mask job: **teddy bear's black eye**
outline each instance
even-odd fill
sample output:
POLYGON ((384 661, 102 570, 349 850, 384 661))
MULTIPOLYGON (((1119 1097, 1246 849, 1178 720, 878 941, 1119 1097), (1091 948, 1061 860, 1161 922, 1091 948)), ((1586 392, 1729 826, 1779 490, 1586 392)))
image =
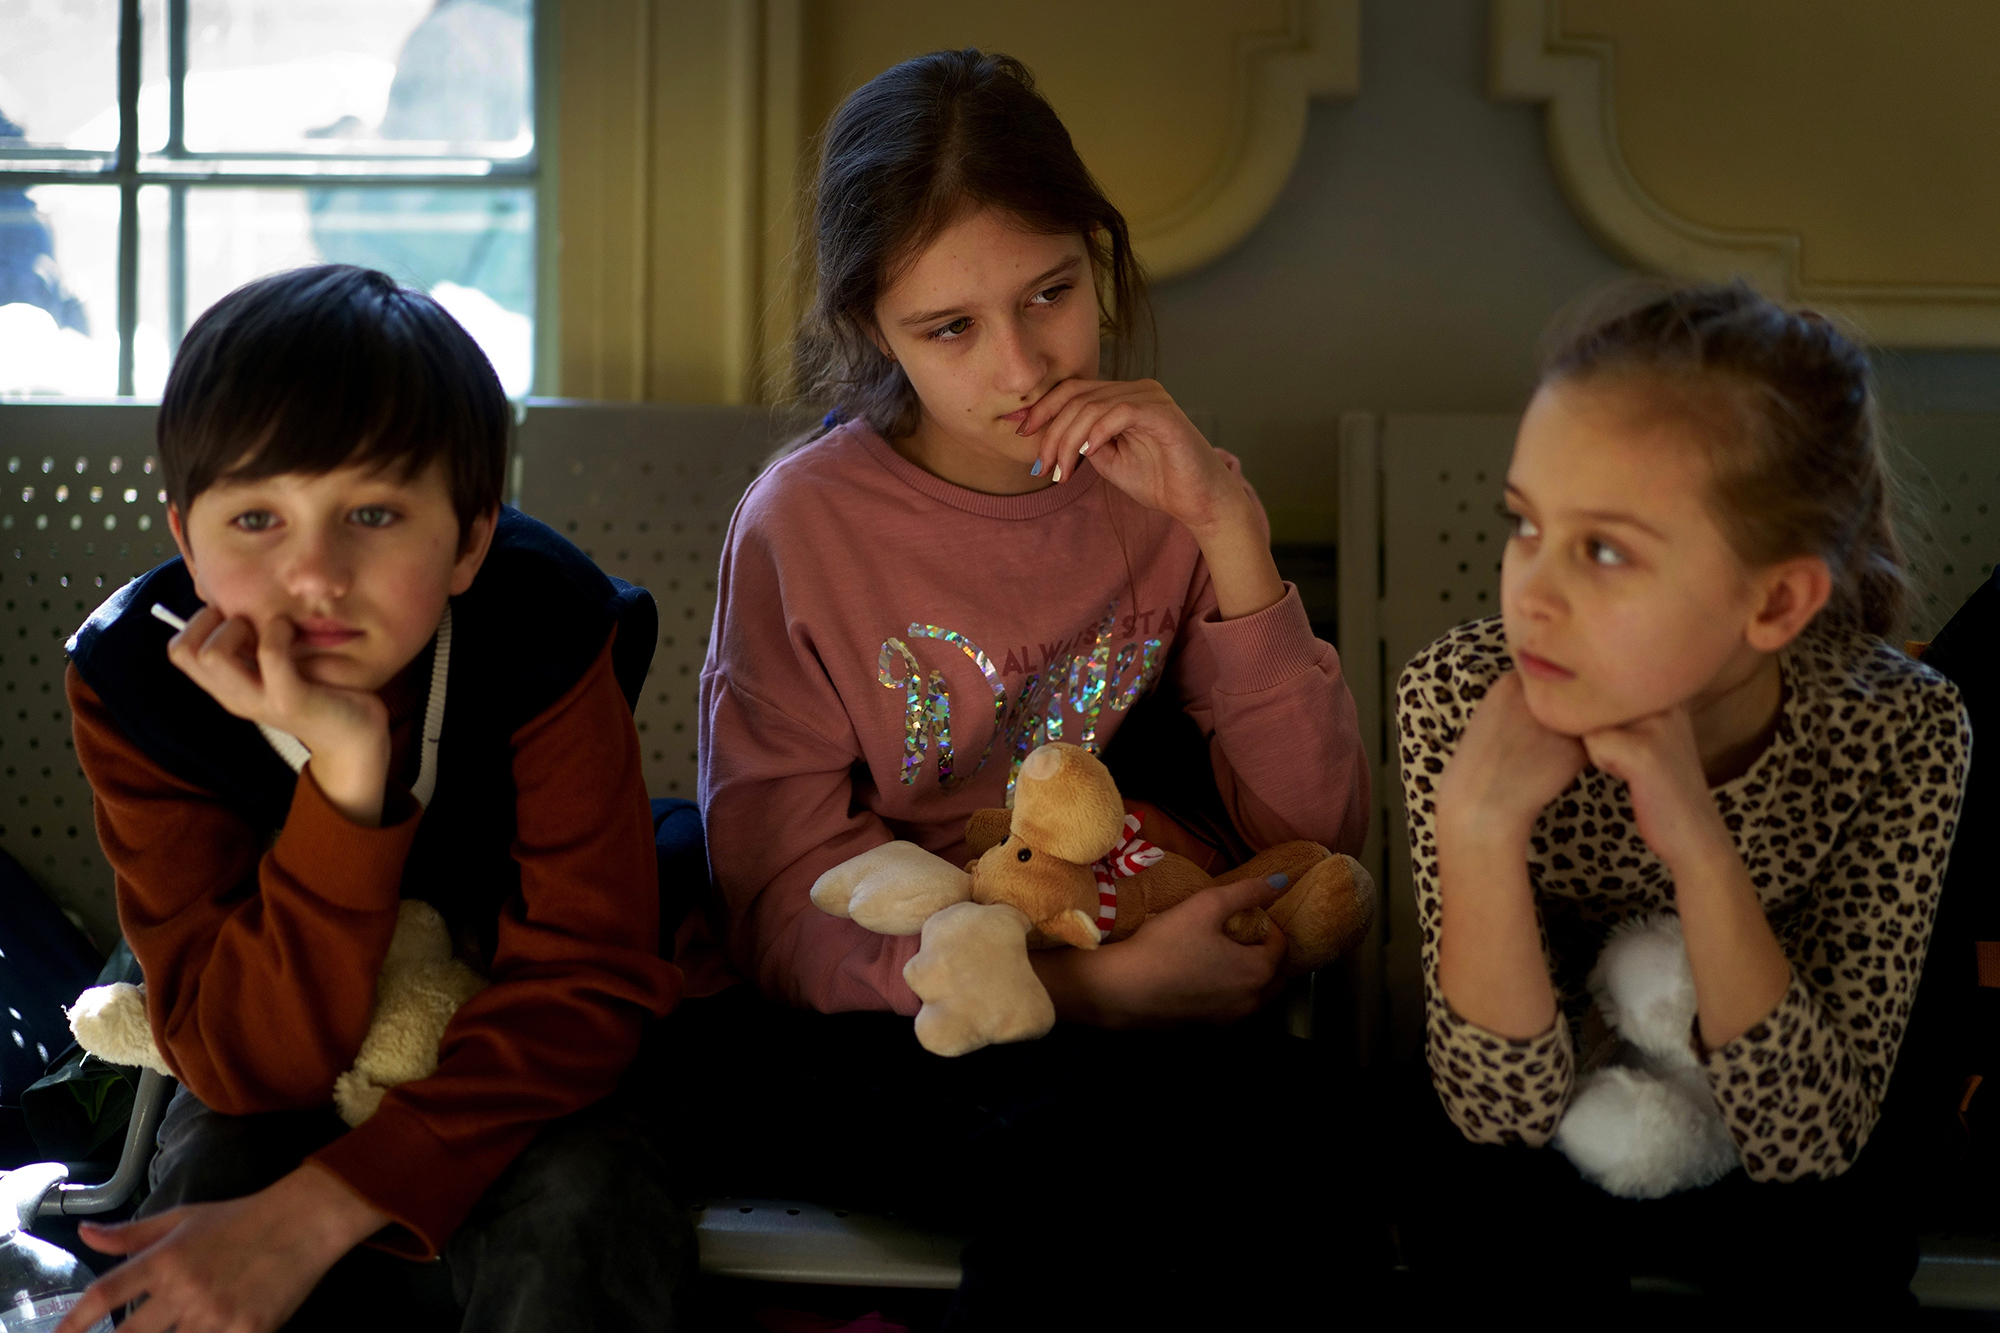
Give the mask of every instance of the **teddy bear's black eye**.
POLYGON ((1004 845, 1011 839, 1011 833, 1003 836, 1000 845, 1004 845))
POLYGON ((1021 862, 1025 862, 1029 861, 1032 855, 1032 851, 1025 847, 1017 853, 1017 860, 1021 862))

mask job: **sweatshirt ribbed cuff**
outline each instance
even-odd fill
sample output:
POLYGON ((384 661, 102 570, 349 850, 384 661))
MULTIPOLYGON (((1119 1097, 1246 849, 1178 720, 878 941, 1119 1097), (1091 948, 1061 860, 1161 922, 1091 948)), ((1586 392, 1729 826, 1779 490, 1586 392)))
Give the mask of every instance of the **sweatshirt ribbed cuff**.
POLYGON ((385 796, 382 826, 370 828, 352 822, 334 807, 315 782, 309 766, 299 776, 286 822, 270 852, 276 867, 291 880, 323 900, 348 909, 365 911, 383 907, 382 886, 399 887, 407 857, 417 830, 421 809, 398 784, 391 783, 385 796))
POLYGON ((415 1259, 429 1259, 439 1252, 492 1182, 481 1173, 469 1171, 448 1146, 432 1134, 420 1116, 390 1099, 385 1099, 371 1118, 307 1158, 331 1172, 367 1203, 387 1214, 394 1225, 372 1240, 375 1247, 415 1259))
POLYGON ((1316 667, 1326 647, 1314 635, 1297 588, 1287 582, 1285 597, 1258 613, 1223 621, 1212 612, 1199 626, 1218 662, 1217 693, 1243 696, 1274 688, 1316 667))

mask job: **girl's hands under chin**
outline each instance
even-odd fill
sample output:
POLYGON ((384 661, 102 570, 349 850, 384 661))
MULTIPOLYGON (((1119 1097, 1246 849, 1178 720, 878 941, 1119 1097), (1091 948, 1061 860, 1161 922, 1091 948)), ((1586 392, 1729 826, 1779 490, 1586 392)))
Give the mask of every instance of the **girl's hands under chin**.
POLYGON ((1641 837, 1670 868, 1689 866, 1719 845, 1734 850, 1704 775, 1691 715, 1683 706, 1584 736, 1581 740, 1593 765, 1626 783, 1641 837))
POLYGON ((1022 436, 1039 439, 1042 474, 1061 482, 1074 474, 1078 458, 1086 455, 1109 482, 1145 506, 1170 515, 1198 534, 1225 518, 1233 506, 1247 499, 1247 491, 1167 392, 1156 380, 1106 381, 1070 379, 1055 386, 1032 407, 1017 429, 1022 436))
POLYGON ((1544 807, 1569 785, 1586 764, 1586 747, 1576 739, 1545 728, 1530 712, 1519 673, 1510 671, 1497 678, 1475 710, 1437 784, 1437 816, 1441 831, 1481 834, 1508 840, 1524 839, 1544 807))

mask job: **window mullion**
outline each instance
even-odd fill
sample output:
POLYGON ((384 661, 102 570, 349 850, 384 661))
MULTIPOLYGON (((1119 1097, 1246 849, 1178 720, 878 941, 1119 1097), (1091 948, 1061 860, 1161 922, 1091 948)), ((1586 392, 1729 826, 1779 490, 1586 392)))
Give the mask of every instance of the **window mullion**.
POLYGON ((188 29, 189 17, 187 0, 168 0, 166 11, 167 34, 169 117, 166 156, 178 158, 185 154, 185 85, 188 61, 188 29))
MULTIPOLYGON (((177 183, 168 187, 169 205, 167 236, 167 335, 170 355, 177 351, 187 326, 187 249, 186 223, 187 185, 177 183)), ((186 0, 167 0, 169 107, 167 157, 178 158, 185 154, 185 85, 187 72, 189 7, 186 0)))
POLYGON ((139 96, 142 44, 140 0, 122 0, 120 10, 118 91, 120 119, 117 174, 120 191, 118 255, 118 362, 117 395, 127 396, 134 394, 134 364, 133 347, 137 313, 139 96))

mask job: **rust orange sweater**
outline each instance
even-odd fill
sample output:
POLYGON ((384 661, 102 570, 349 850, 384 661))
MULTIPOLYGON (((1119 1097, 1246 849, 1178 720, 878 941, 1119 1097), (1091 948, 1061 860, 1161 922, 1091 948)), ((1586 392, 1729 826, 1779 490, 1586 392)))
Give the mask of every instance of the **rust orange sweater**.
MULTIPOLYGON (((391 1090, 374 1116, 312 1158, 406 1229, 379 1238, 389 1249, 431 1256, 541 1125, 608 1094, 637 1049, 645 1017, 668 1012, 680 994, 679 972, 659 958, 656 865, 636 733, 611 665, 609 642, 573 689, 512 736, 521 892, 500 917, 494 957, 478 961, 494 984, 460 1008, 447 1029, 434 1075, 391 1090)), ((267 849, 248 823, 211 794, 174 776, 137 749, 73 666, 67 678, 78 756, 94 790, 98 836, 115 871, 120 924, 145 972, 154 1037, 177 1076, 209 1107, 231 1115, 330 1105, 333 1080, 351 1065, 370 1021, 376 979, 398 912, 404 863, 422 813, 401 781, 413 777, 425 682, 408 669, 381 692, 391 711, 392 779, 381 828, 360 828, 336 812, 307 772, 298 781, 285 827, 267 849)))

